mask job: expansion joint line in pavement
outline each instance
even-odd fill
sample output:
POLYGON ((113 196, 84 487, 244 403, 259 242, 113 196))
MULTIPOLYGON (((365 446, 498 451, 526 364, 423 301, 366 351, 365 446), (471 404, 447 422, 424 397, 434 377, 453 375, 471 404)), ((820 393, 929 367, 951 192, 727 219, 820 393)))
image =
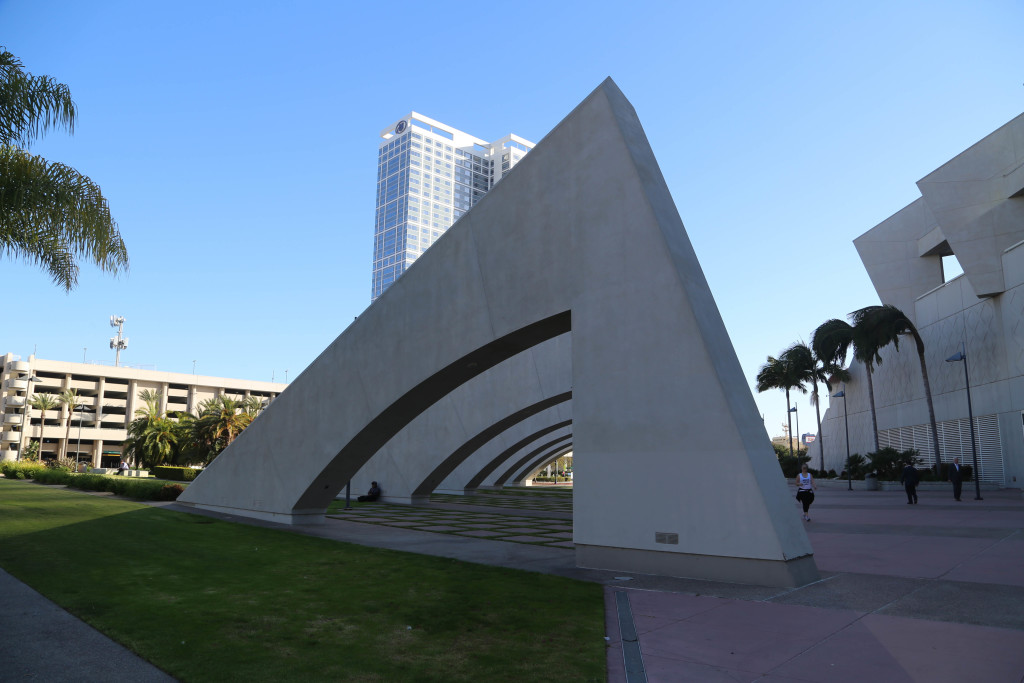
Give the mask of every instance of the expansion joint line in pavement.
POLYGON ((647 680, 638 637, 633 619, 627 591, 615 591, 616 604, 626 680, 626 683, 646 683, 647 680))
POLYGON ((965 564, 978 558, 981 554, 985 553, 1002 544, 1017 535, 1022 533, 1020 529, 1015 529, 998 540, 994 543, 982 549, 958 563, 945 572, 940 576, 935 578, 940 579, 948 575, 952 572, 958 569, 965 564))

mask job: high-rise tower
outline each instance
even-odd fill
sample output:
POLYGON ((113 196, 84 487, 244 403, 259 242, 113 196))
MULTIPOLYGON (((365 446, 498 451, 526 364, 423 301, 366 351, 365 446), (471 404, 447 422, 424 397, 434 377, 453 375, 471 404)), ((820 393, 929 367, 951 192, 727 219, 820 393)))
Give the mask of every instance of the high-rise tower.
POLYGON ((382 131, 379 153, 372 286, 373 301, 430 245, 489 190, 533 147, 534 143, 512 134, 493 142, 487 142, 412 111, 382 131))

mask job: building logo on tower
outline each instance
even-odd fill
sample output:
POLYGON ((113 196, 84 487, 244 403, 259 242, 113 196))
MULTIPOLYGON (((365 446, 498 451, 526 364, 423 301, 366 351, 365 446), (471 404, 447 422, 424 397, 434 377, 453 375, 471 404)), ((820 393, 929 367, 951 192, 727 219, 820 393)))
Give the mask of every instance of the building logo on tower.
POLYGON ((396 126, 395 130, 395 134, 402 134, 406 129, 408 124, 406 120, 401 120, 396 126))

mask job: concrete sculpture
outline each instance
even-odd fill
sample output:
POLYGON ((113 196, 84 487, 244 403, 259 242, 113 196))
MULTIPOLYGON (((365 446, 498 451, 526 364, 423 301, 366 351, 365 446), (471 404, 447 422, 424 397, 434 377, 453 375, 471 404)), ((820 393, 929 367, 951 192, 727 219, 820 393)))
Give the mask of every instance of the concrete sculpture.
MULTIPOLYGON (((322 521, 327 506, 346 481, 408 424, 469 380, 547 340, 571 332, 572 410, 571 440, 575 456, 574 541, 580 566, 773 585, 800 585, 818 577, 811 550, 716 305, 636 114, 610 78, 595 90, 312 363, 272 405, 181 495, 180 502, 214 510, 294 524, 322 521)), ((451 452, 425 452, 427 457, 446 458, 451 452)), ((529 466, 506 461, 505 470, 529 466)), ((535 449, 557 437, 538 439, 535 449)))

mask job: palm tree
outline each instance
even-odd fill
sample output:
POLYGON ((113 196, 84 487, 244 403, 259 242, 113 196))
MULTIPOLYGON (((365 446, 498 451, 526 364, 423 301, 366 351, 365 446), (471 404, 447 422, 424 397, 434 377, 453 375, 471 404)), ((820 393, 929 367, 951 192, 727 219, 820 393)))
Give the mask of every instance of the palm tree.
POLYGON ((879 306, 868 306, 849 314, 855 326, 861 326, 873 330, 872 337, 877 340, 882 348, 892 342, 898 353, 899 347, 899 336, 908 335, 913 337, 917 349, 928 411, 934 451, 934 466, 936 475, 939 475, 941 459, 934 408, 926 364, 924 342, 912 321, 896 306, 887 304, 879 306))
POLYGON ((90 260, 103 271, 115 274, 128 268, 128 256, 116 223, 110 215, 107 201, 96 184, 73 168, 29 154, 25 149, 52 128, 63 128, 72 134, 76 118, 76 111, 68 87, 47 76, 35 76, 23 70, 23 64, 11 53, 0 46, 0 253, 36 264, 49 273, 55 283, 69 291, 77 284, 78 259, 90 260))
POLYGON ((41 415, 39 438, 39 452, 41 457, 42 453, 43 431, 45 424, 46 411, 56 409, 60 405, 59 400, 50 394, 40 393, 34 394, 30 402, 31 407, 40 411, 41 415))
POLYGON ((178 434, 175 428, 175 422, 163 415, 152 420, 150 413, 144 408, 137 411, 140 416, 131 422, 128 429, 128 437, 124 444, 124 452, 133 458, 140 467, 146 464, 152 466, 162 464, 171 460, 178 441, 178 434))
POLYGON ((820 401, 819 383, 826 384, 830 393, 834 378, 845 379, 848 374, 845 370, 821 359, 805 343, 801 342, 791 346, 781 353, 780 357, 792 363, 796 374, 801 378, 802 382, 810 382, 812 386, 810 401, 815 408, 820 455, 820 471, 824 472, 824 462, 823 441, 821 434, 820 401))
POLYGON ((210 448, 213 457, 232 443, 237 436, 253 421, 253 415, 246 411, 243 401, 223 395, 201 402, 197 427, 199 433, 210 448))
POLYGON ((162 394, 158 391, 145 389, 139 392, 138 397, 145 405, 134 411, 135 418, 129 423, 128 436, 123 446, 123 454, 131 458, 137 467, 141 467, 144 459, 151 462, 155 459, 161 461, 167 458, 162 454, 166 443, 170 443, 163 433, 165 426, 157 424, 166 417, 159 409, 162 394))
POLYGON ((853 325, 838 319, 830 319, 818 327, 813 334, 811 345, 815 355, 831 366, 841 367, 844 363, 848 350, 852 345, 854 358, 865 365, 875 451, 879 451, 879 446, 876 409, 873 391, 873 370, 875 365, 882 362, 879 352, 882 347, 876 331, 865 325, 853 325))
POLYGON ((772 389, 781 389, 785 391, 787 404, 787 418, 789 422, 789 445, 790 455, 793 456, 792 433, 792 425, 790 393, 791 389, 796 389, 805 394, 803 371, 797 364, 797 359, 793 357, 787 358, 784 351, 779 358, 768 356, 766 362, 761 368, 756 378, 756 388, 759 393, 772 389))
POLYGON ((66 429, 65 438, 62 447, 60 458, 66 460, 68 447, 71 419, 72 414, 75 408, 79 403, 79 397, 76 389, 71 388, 66 390, 59 395, 57 400, 60 405, 67 408, 68 414, 66 424, 66 429))

